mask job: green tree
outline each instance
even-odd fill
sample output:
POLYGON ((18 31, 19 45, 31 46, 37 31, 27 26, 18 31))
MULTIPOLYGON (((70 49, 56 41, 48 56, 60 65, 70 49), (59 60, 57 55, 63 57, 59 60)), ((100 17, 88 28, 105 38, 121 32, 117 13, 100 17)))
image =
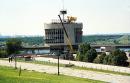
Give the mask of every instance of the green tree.
POLYGON ((112 65, 121 66, 125 66, 127 62, 126 62, 128 58, 127 57, 125 52, 118 49, 116 49, 116 50, 112 52, 113 57, 112 60, 112 65))
POLYGON ((91 49, 86 52, 88 53, 85 53, 83 60, 83 61, 88 62, 93 62, 93 60, 97 57, 97 53, 95 49, 91 48, 91 49))
POLYGON ((91 48, 90 44, 86 43, 82 43, 79 47, 79 51, 77 53, 76 59, 80 61, 90 62, 94 62, 92 61, 97 57, 97 53, 95 49, 91 48))
POLYGON ((118 40, 113 40, 113 43, 116 44, 120 44, 118 40))
POLYGON ((108 64, 108 61, 109 55, 108 55, 104 57, 103 64, 108 64))
POLYGON ((85 42, 86 43, 82 43, 79 48, 80 49, 80 53, 83 54, 87 53, 87 51, 91 49, 91 48, 90 44, 89 44, 85 42))
POLYGON ((22 44, 21 40, 15 38, 11 38, 13 39, 10 39, 6 42, 7 50, 8 55, 16 53, 14 54, 17 54, 22 47, 21 44, 22 44))
POLYGON ((127 61, 128 58, 127 57, 125 52, 118 49, 114 50, 110 55, 105 56, 104 61, 103 59, 103 64, 113 65, 120 66, 128 66, 129 65, 127 61))
POLYGON ((0 48, 0 58, 5 58, 6 56, 6 50, 1 50, 0 48))
POLYGON ((94 60, 93 62, 96 63, 98 63, 102 64, 104 59, 106 55, 106 53, 101 53, 101 55, 97 56, 94 60))
POLYGON ((103 60, 103 64, 111 65, 113 56, 110 54, 111 55, 106 55, 103 60))
POLYGON ((81 61, 83 61, 83 56, 84 58, 83 54, 82 54, 79 52, 77 52, 76 60, 81 61))

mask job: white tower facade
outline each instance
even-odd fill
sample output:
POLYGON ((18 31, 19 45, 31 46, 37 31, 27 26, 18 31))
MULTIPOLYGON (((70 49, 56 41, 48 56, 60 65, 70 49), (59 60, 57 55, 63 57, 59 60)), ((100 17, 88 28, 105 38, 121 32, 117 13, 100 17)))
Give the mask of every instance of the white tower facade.
POLYGON ((44 24, 45 34, 45 46, 50 46, 50 49, 53 50, 67 50, 67 48, 69 45, 70 44, 71 44, 74 50, 77 50, 78 48, 78 46, 81 42, 82 44, 82 32, 83 24, 81 23, 76 22, 77 18, 75 17, 70 16, 65 19, 65 14, 67 14, 67 11, 63 9, 63 10, 60 11, 60 14, 63 16, 62 19, 58 20, 59 19, 52 20, 52 22, 50 23, 46 23, 44 24), (61 23, 61 21, 62 21, 64 25, 64 29, 61 23), (69 40, 71 43, 68 43, 68 37, 66 36, 69 36, 69 40))
MULTIPOLYGON (((62 26, 60 22, 53 22, 51 23, 46 23, 44 24, 45 34, 45 46, 50 46, 50 48, 56 50, 54 49, 59 49, 63 50, 66 49, 67 45, 68 47, 67 38, 64 31, 62 26)), ((74 49, 77 49, 79 44, 82 43, 82 32, 83 24, 81 23, 72 23, 64 22, 64 25, 67 33, 69 37, 71 43, 74 49)))

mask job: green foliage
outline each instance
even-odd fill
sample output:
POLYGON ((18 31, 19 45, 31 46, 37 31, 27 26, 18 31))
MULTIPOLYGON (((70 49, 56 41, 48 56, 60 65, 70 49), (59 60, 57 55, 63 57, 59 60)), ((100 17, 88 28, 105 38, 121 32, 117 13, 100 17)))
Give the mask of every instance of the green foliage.
POLYGON ((83 42, 87 42, 91 44, 107 44, 109 45, 114 44, 112 45, 117 44, 130 44, 130 35, 91 35, 87 36, 83 36, 83 42))
POLYGON ((92 61, 96 58, 94 57, 97 57, 97 53, 96 50, 90 47, 90 44, 84 43, 82 43, 79 48, 79 52, 77 52, 77 56, 76 59, 80 61, 90 62, 94 62, 92 61))
POLYGON ((96 57, 93 62, 95 63, 99 63, 102 64, 104 59, 106 55, 106 53, 102 53, 102 54, 96 57))
POLYGON ((123 66, 125 66, 126 60, 128 59, 125 52, 118 49, 116 49, 116 50, 112 52, 113 57, 112 60, 112 65, 123 66))
POLYGON ((81 54, 85 54, 87 51, 91 49, 91 47, 89 43, 88 45, 85 41, 85 43, 82 43, 80 46, 80 50, 81 54))
POLYGON ((14 53, 18 53, 18 51, 22 48, 21 44, 22 44, 21 40, 15 38, 11 38, 13 39, 9 39, 6 43, 8 56, 9 55, 14 53))
POLYGON ((85 53, 83 61, 88 62, 93 62, 93 60, 97 57, 97 53, 95 49, 91 48, 91 49, 86 52, 88 53, 85 53))
POLYGON ((81 61, 83 61, 83 56, 84 58, 83 54, 82 54, 79 52, 77 52, 76 60, 81 61))
POLYGON ((111 65, 113 56, 110 54, 111 55, 107 55, 104 57, 103 64, 111 65))
POLYGON ((18 70, 15 70, 12 68, 0 66, 0 83, 104 83, 104 82, 93 80, 88 79, 80 78, 69 76, 68 76, 63 75, 57 76, 57 74, 53 74, 41 73, 33 71, 22 70, 21 72, 21 76, 18 75, 18 70))
POLYGON ((103 61, 104 64, 112 65, 121 66, 128 66, 128 63, 125 61, 128 59, 124 51, 122 51, 118 49, 114 50, 111 54, 112 55, 109 55, 105 56, 104 60, 103 61))
POLYGON ((116 40, 118 41, 118 42, 122 44, 130 44, 130 36, 128 35, 124 35, 116 40))
POLYGON ((19 38, 22 42, 23 46, 30 46, 34 45, 39 46, 43 46, 44 42, 44 37, 40 36, 36 36, 38 37, 19 37, 18 40, 19 38))
MULTIPOLYGON (((110 45, 114 44, 112 45, 117 44, 130 44, 130 35, 86 35, 88 36, 83 36, 83 42, 86 42, 92 44, 106 44, 110 45)), ((25 46, 30 46, 34 45, 39 46, 43 46, 44 44, 44 37, 42 36, 36 36, 32 37, 15 37, 21 40, 22 41, 22 45, 25 46)), ((5 42, 10 38, 0 38, 0 44, 5 44, 5 42)))
MULTIPOLYGON (((44 42, 44 37, 42 36, 36 36, 34 37, 16 37, 16 39, 21 40, 22 44, 22 46, 30 46, 34 45, 39 46, 43 46, 44 42)), ((0 43, 1 45, 6 44, 6 43, 9 39, 13 39, 11 38, 0 38, 0 43)))
POLYGON ((108 64, 108 60, 110 55, 108 57, 108 55, 104 57, 103 64, 108 64))
POLYGON ((6 56, 6 50, 1 50, 0 48, 0 58, 5 58, 6 56))

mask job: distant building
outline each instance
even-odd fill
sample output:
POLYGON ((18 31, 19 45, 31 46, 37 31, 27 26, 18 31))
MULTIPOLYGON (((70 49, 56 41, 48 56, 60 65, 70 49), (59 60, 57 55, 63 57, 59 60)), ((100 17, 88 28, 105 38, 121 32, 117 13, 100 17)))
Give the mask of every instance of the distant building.
MULTIPOLYGON (((52 20, 52 22, 50 23, 46 23, 44 24, 45 34, 45 46, 50 46, 50 50, 67 50, 67 46, 69 45, 67 41, 67 36, 66 38, 65 32, 61 24, 60 20, 59 20, 55 19, 57 20, 52 20)), ((62 20, 63 21, 66 31, 69 37, 74 50, 77 50, 78 49, 78 45, 82 42, 82 32, 83 24, 81 23, 74 22, 77 20, 73 18, 75 17, 71 17, 71 18, 69 17, 68 19, 64 19, 64 16, 62 20)))

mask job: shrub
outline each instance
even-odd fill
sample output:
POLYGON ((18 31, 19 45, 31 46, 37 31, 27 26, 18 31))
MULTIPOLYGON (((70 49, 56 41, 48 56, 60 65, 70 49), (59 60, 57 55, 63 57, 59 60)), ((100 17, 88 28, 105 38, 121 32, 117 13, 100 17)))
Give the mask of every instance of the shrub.
POLYGON ((96 57, 93 62, 96 63, 101 63, 99 64, 103 63, 103 61, 106 55, 106 53, 102 53, 102 54, 96 57))

